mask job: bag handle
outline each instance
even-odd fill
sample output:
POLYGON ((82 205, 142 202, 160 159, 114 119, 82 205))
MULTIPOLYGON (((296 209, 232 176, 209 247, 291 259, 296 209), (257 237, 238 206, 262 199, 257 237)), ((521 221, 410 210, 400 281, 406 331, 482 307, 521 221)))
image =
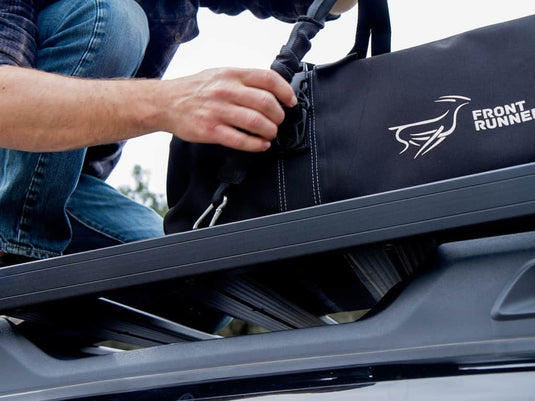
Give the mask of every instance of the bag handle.
POLYGON ((355 53, 359 59, 365 58, 368 50, 368 46, 371 35, 372 51, 372 56, 389 53, 391 49, 391 27, 388 4, 387 0, 360 0, 358 4, 358 20, 355 43, 349 54, 355 53))
POLYGON ((270 68, 277 72, 285 79, 290 82, 295 74, 299 71, 301 61, 311 47, 311 41, 319 31, 323 28, 330 11, 337 0, 315 0, 310 6, 305 16, 299 17, 291 32, 290 37, 286 45, 283 46, 270 68))
MULTIPOLYGON (((271 67, 289 82, 300 69, 300 63, 311 47, 311 41, 323 27, 331 9, 335 4, 337 0, 315 0, 309 8, 306 15, 299 17, 291 33, 287 44, 282 47, 271 67)), ((372 50, 372 56, 390 52, 391 34, 391 28, 388 4, 388 0, 358 0, 358 22, 355 43, 349 54, 356 53, 358 58, 365 58, 371 36, 372 50)))

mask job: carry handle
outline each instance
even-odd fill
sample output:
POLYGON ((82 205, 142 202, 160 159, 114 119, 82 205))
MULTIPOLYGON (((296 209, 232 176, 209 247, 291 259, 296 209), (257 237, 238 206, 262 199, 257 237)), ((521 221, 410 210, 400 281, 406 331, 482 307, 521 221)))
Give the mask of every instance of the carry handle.
POLYGON ((280 52, 271 66, 272 69, 280 74, 285 79, 290 82, 295 74, 299 71, 301 61, 311 47, 311 40, 324 26, 325 21, 337 0, 315 0, 308 9, 307 14, 298 18, 298 22, 294 26, 287 44, 282 47, 280 52))
POLYGON ((360 0, 358 4, 358 20, 355 43, 349 54, 355 53, 359 59, 366 58, 371 35, 372 51, 372 56, 389 53, 391 49, 391 27, 388 4, 387 0, 360 0))
MULTIPOLYGON (((270 68, 277 72, 290 83, 295 74, 299 71, 302 59, 310 49, 312 40, 323 27, 331 9, 335 4, 337 0, 315 0, 309 8, 306 15, 299 18, 292 31, 287 44, 282 47, 280 52, 270 68)), ((372 43, 372 56, 390 52, 391 32, 391 27, 387 0, 358 0, 358 23, 355 44, 349 53, 357 53, 357 58, 365 58, 367 53, 368 45, 371 35, 372 43)))

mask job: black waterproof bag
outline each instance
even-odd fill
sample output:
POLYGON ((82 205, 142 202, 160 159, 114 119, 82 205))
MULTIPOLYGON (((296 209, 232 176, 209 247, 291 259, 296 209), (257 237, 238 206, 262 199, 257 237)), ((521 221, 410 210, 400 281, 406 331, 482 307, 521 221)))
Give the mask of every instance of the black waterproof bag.
MULTIPOLYGON (((293 31, 290 52, 285 48, 274 65, 282 64, 278 71, 291 81, 300 101, 298 108, 288 112, 272 150, 262 154, 249 155, 215 146, 186 143, 175 137, 171 145, 168 179, 168 199, 170 210, 165 219, 165 232, 174 233, 215 223, 220 224, 482 172, 535 161, 535 73, 535 15, 471 31, 449 38, 409 49, 386 54, 388 28, 378 26, 385 21, 372 15, 366 22, 359 21, 360 49, 338 62, 328 65, 314 66, 298 63, 310 45, 293 31), (372 32, 372 51, 377 55, 365 59, 368 32, 372 32)), ((315 1, 316 8, 299 22, 311 26, 322 25, 326 12, 317 18, 319 4, 330 8, 329 1, 315 1)), ((315 33, 305 32, 305 40, 315 33)))

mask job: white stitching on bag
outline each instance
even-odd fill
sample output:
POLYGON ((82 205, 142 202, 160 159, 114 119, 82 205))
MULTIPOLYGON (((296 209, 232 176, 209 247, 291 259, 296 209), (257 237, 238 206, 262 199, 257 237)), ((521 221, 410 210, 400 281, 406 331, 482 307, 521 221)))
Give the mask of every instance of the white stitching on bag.
POLYGON ((279 212, 283 212, 282 199, 281 180, 281 174, 280 159, 277 159, 277 182, 278 194, 279 212))
MULTIPOLYGON (((311 116, 313 141, 311 141, 311 158, 313 157, 312 169, 314 197, 315 204, 320 204, 322 203, 321 199, 319 177, 317 150, 316 126, 315 119, 315 114, 312 118, 311 116)), ((313 80, 310 80, 310 94, 312 110, 315 108, 314 103, 314 95, 313 80)))
POLYGON ((281 178, 282 184, 283 196, 284 196, 283 200, 284 204, 284 211, 286 211, 288 210, 287 201, 287 197, 285 181, 284 161, 283 159, 280 159, 281 170, 282 174, 282 180, 281 178))

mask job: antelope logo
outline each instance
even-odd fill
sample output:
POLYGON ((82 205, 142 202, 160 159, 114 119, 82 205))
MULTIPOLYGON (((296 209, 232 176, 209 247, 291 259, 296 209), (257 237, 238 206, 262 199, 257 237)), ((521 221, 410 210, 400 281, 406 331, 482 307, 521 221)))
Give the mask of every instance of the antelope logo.
POLYGON ((395 131, 395 136, 397 141, 404 145, 404 149, 400 153, 404 153, 412 145, 419 149, 414 157, 414 159, 429 152, 441 143, 451 134, 455 131, 457 122, 457 114, 462 107, 470 103, 471 99, 467 97, 455 95, 447 95, 435 100, 436 103, 451 103, 451 107, 443 114, 435 118, 410 124, 402 125, 388 128, 392 131, 395 131))

